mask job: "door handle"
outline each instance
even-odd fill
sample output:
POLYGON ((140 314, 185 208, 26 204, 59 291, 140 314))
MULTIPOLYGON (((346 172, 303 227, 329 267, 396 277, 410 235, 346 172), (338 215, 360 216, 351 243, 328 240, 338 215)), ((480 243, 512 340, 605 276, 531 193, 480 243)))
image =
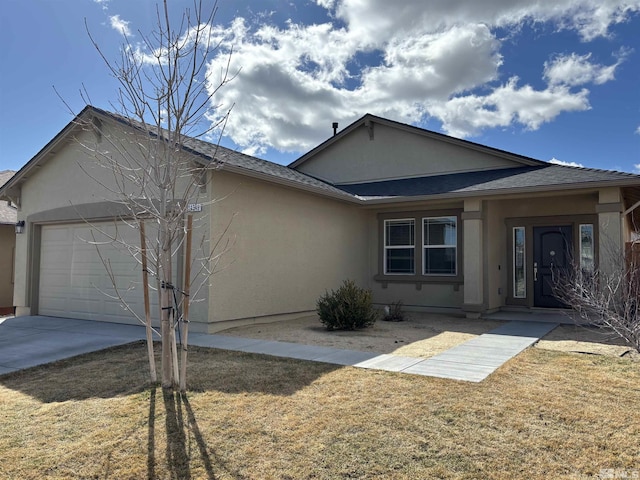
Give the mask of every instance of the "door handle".
POLYGON ((534 281, 538 281, 537 280, 538 267, 537 262, 534 262, 534 270, 533 268, 534 274, 534 281))

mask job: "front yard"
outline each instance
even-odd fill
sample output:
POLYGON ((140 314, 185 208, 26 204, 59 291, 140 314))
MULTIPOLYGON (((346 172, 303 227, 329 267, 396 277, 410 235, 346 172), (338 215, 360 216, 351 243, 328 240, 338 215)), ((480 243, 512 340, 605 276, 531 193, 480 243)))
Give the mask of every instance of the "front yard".
POLYGON ((613 474, 640 475, 640 423, 637 416, 640 403, 640 364, 626 359, 529 349, 505 365, 482 383, 476 384, 216 350, 191 348, 190 391, 183 399, 146 384, 145 347, 138 343, 0 377, 0 478, 127 478, 284 479, 385 478, 410 479, 433 478, 554 478, 584 479, 613 474))

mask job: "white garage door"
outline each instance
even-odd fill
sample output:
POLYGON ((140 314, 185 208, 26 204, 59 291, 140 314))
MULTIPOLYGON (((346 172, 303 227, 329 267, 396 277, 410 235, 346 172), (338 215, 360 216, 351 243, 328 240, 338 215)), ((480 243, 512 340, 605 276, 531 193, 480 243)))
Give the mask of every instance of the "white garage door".
MULTIPOLYGON (((141 267, 123 247, 110 244, 102 231, 112 235, 117 231, 118 236, 131 245, 139 245, 139 231, 122 224, 117 227, 113 222, 96 225, 97 229, 85 224, 42 226, 39 295, 39 314, 53 316, 127 323, 138 323, 134 316, 123 307, 122 303, 117 297, 113 286, 100 257, 109 263, 114 272, 120 294, 127 303, 140 317, 144 319, 144 310, 141 267), (99 244, 99 255, 94 242, 94 238, 99 244)), ((157 317, 157 296, 155 290, 150 290, 152 319, 157 317)), ((148 281, 153 284, 156 280, 151 276, 148 281)))

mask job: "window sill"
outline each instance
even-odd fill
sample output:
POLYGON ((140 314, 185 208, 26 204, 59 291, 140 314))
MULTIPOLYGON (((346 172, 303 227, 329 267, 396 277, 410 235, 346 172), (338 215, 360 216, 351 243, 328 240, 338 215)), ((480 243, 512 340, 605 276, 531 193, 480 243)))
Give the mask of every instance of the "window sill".
POLYGON ((424 284, 441 284, 464 285, 464 279, 462 275, 452 276, 435 276, 413 275, 388 275, 378 274, 374 276, 374 280, 383 284, 390 283, 397 283, 416 284, 416 286, 424 284))

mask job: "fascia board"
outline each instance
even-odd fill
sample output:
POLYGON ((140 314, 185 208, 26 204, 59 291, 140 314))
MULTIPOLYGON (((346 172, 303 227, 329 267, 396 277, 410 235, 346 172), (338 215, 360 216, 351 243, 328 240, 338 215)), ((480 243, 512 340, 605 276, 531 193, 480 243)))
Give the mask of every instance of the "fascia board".
POLYGON ((532 193, 548 193, 557 192, 560 194, 564 191, 587 190, 608 187, 639 186, 637 180, 630 180, 626 181, 590 182, 577 184, 561 185, 556 185, 557 188, 539 187, 532 187, 510 188, 468 192, 455 192, 433 195, 408 196, 396 197, 366 198, 360 198, 364 205, 380 205, 398 203, 421 202, 433 200, 447 200, 463 198, 484 197, 498 197, 508 195, 514 195, 532 193))

